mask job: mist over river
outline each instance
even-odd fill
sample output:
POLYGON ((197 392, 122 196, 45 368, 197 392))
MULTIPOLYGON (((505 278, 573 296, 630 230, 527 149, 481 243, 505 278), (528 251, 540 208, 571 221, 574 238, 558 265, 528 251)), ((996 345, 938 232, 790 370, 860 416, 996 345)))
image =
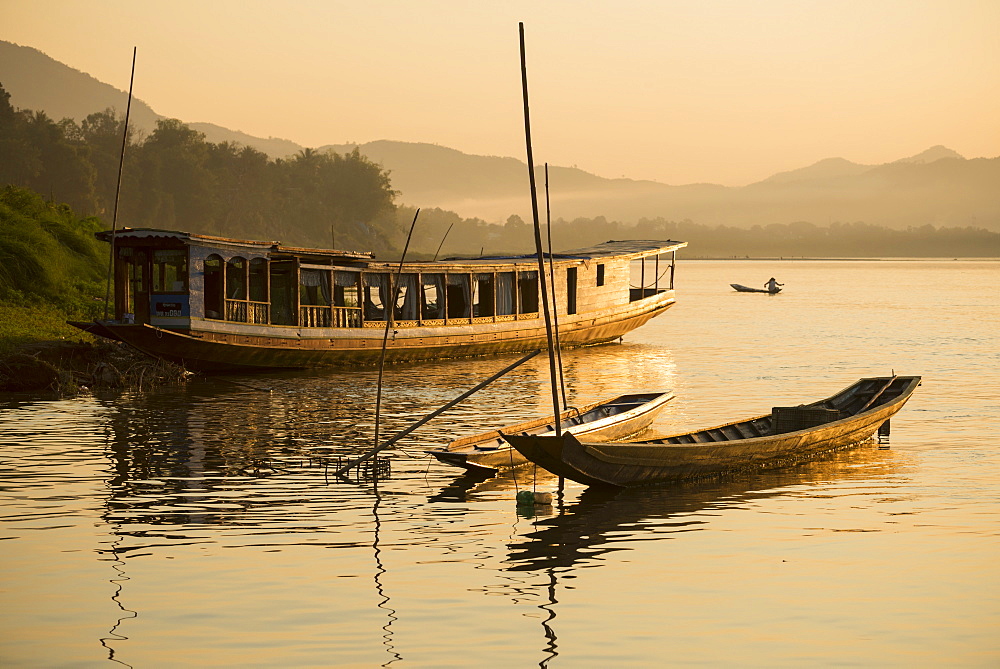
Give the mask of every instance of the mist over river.
MULTIPOLYGON (((893 421, 888 448, 866 445, 794 467, 704 483, 607 491, 567 482, 554 507, 523 514, 514 504, 517 489, 556 491, 556 480, 528 468, 492 479, 471 478, 422 454, 457 437, 551 413, 547 360, 537 357, 413 434, 391 457, 391 477, 380 481, 331 479, 315 458, 355 455, 372 446, 377 370, 313 371, 197 378, 185 387, 67 400, 0 395, 0 666, 267 667, 561 667, 726 666, 997 667, 1000 658, 1000 261, 686 261, 680 259, 676 270, 677 305, 618 343, 563 353, 570 404, 583 404, 632 390, 671 389, 676 395, 652 428, 658 433, 703 427, 826 397, 864 376, 921 375, 924 383, 893 421), (773 275, 786 287, 779 295, 736 293, 729 283, 759 286, 773 275)), ((504 356, 387 367, 381 433, 390 436, 518 358, 504 356)))

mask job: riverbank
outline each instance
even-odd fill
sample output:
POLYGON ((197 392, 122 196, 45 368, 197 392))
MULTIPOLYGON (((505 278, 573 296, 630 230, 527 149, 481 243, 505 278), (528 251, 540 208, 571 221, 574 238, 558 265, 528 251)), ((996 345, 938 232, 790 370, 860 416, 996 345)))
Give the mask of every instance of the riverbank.
POLYGON ((70 396, 91 390, 141 389, 159 385, 183 383, 190 375, 182 367, 152 358, 123 344, 94 337, 68 324, 67 319, 90 320, 86 315, 68 313, 54 305, 42 303, 26 305, 0 301, 0 392, 54 393, 59 396, 70 396))
POLYGON ((122 343, 99 340, 89 342, 81 339, 77 341, 55 340, 29 342, 0 356, 0 392, 30 392, 53 393, 59 396, 70 396, 93 390, 140 390, 163 385, 175 385, 185 383, 191 375, 183 367, 150 357, 122 343))
POLYGON ((121 344, 100 340, 69 325, 66 321, 72 318, 86 318, 45 302, 27 305, 0 301, 0 392, 52 393, 61 396, 70 396, 96 389, 148 388, 151 384, 175 383, 186 375, 183 369, 159 362, 121 344))
POLYGON ((92 316, 88 317, 84 314, 72 314, 51 304, 42 303, 27 305, 15 304, 0 299, 0 357, 11 354, 21 347, 43 341, 67 340, 94 343, 95 338, 68 324, 66 320, 91 320, 92 316))

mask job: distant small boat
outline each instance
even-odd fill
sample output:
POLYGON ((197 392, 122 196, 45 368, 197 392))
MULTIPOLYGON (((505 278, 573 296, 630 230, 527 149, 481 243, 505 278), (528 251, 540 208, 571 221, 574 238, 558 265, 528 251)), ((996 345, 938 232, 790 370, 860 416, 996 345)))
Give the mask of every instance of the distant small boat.
POLYGON ((811 459, 820 454, 868 441, 878 431, 886 433, 889 418, 899 411, 920 383, 919 375, 863 378, 828 399, 793 407, 774 407, 772 413, 714 427, 655 439, 628 443, 605 443, 582 441, 572 434, 565 434, 560 438, 549 435, 508 436, 509 443, 524 456, 550 472, 587 485, 610 485, 622 487, 696 479, 746 470, 782 467, 811 459))
MULTIPOLYGON (((614 441, 634 436, 647 429, 657 415, 675 395, 668 392, 632 393, 577 408, 571 408, 559 414, 561 431, 592 439, 614 441)), ((507 435, 554 435, 554 416, 549 416, 451 441, 444 449, 425 451, 444 463, 474 471, 493 471, 520 466, 528 462, 521 454, 511 448, 505 439, 507 435)))
POLYGON ((771 294, 775 294, 781 291, 781 288, 776 288, 773 292, 765 289, 753 288, 739 284, 732 283, 734 284, 730 284, 736 291, 741 292, 764 293, 771 294))

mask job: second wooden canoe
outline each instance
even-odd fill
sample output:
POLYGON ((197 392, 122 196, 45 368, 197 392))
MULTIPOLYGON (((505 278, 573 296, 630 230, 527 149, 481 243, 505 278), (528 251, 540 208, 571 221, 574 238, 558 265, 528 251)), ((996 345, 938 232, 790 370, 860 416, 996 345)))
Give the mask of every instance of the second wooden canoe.
MULTIPOLYGON (((571 408, 559 414, 561 431, 587 439, 607 441, 615 441, 635 436, 645 430, 674 395, 668 391, 647 393, 630 393, 577 408, 571 408)), ((443 449, 426 451, 445 464, 486 472, 511 468, 529 463, 522 455, 511 448, 506 439, 508 435, 555 435, 554 415, 454 440, 443 449)))

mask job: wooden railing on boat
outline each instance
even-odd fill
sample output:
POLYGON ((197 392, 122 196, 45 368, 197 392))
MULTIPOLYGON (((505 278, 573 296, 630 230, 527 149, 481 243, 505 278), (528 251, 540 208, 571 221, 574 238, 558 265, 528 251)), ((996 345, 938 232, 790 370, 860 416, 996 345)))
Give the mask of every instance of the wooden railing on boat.
MULTIPOLYGON (((300 305, 299 310, 299 317, 297 325, 301 327, 328 327, 339 328, 384 327, 384 321, 380 320, 365 321, 363 317, 363 309, 359 307, 349 307, 310 305, 300 305)), ((270 324, 270 303, 227 299, 225 320, 235 322, 255 324, 270 324)), ((495 315, 471 318, 430 319, 407 321, 395 321, 398 327, 439 326, 444 325, 462 325, 521 320, 528 320, 538 318, 538 312, 504 315, 495 315)))
POLYGON ((330 327, 331 321, 331 307, 319 306, 300 306, 299 311, 299 327, 330 327))
POLYGON ((362 326, 362 309, 359 307, 332 307, 332 327, 345 327, 356 328, 362 326))
POLYGON ((332 307, 306 305, 300 306, 299 315, 299 327, 320 327, 353 328, 362 327, 362 309, 358 307, 332 307))
POLYGON ((244 300, 236 300, 226 299, 226 320, 230 321, 257 324, 269 324, 269 303, 265 302, 256 302, 244 300))

